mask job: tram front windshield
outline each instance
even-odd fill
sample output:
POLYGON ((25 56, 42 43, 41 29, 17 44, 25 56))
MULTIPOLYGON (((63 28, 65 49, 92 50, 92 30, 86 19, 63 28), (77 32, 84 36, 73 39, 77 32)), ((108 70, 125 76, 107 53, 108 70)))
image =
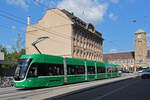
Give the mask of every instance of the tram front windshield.
POLYGON ((29 65, 31 61, 31 59, 20 59, 18 62, 18 63, 15 73, 14 78, 16 81, 23 80, 24 79, 29 65))

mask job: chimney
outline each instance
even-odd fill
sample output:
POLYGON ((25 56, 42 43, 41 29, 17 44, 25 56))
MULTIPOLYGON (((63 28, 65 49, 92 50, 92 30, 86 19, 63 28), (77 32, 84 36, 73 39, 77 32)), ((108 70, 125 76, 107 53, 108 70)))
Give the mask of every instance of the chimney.
POLYGON ((30 16, 28 16, 27 19, 27 25, 30 25, 30 16))
POLYGON ((72 11, 71 14, 72 15, 74 16, 74 13, 72 11))

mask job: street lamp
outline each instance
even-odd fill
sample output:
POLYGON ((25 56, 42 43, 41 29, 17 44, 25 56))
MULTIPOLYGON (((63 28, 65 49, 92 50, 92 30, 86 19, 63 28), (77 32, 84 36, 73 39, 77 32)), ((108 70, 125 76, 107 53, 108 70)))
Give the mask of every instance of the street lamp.
POLYGON ((38 48, 37 48, 36 44, 50 37, 45 36, 47 37, 41 37, 37 38, 37 40, 32 43, 32 46, 36 47, 34 48, 40 53, 38 54, 42 54, 38 48))

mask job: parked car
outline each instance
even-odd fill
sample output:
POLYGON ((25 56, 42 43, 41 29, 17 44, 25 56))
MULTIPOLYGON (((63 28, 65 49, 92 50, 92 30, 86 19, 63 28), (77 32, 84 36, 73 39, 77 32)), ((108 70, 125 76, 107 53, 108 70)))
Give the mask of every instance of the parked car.
POLYGON ((150 69, 147 69, 143 70, 143 71, 141 75, 142 80, 143 79, 146 78, 150 78, 150 69))
POLYGON ((142 70, 137 71, 140 73, 141 73, 144 71, 142 70))

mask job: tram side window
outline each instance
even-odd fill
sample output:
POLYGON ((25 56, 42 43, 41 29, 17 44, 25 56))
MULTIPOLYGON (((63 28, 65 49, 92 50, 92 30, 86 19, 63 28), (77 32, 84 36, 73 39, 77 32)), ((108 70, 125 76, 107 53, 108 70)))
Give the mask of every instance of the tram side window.
POLYGON ((97 73, 105 73, 106 71, 105 67, 97 67, 97 73))
POLYGON ((74 65, 67 65, 67 74, 70 75, 84 74, 85 74, 85 67, 84 66, 74 65))
POLYGON ((108 68, 107 69, 107 73, 111 73, 111 67, 110 67, 108 68))
POLYGON ((34 77, 38 76, 37 73, 37 71, 38 65, 34 64, 33 63, 29 70, 27 77, 34 77))
POLYGON ((32 64, 32 65, 30 69, 29 70, 29 74, 31 72, 33 68, 37 70, 35 71, 37 75, 35 76, 51 76, 60 75, 64 75, 64 68, 62 64, 55 64, 41 63, 36 63, 32 64))
POLYGON ((49 64, 48 66, 48 70, 49 74, 48 72, 49 76, 58 75, 64 75, 64 68, 62 64, 49 64))
POLYGON ((87 69, 88 70, 88 74, 95 74, 95 67, 93 66, 88 66, 87 69))
POLYGON ((115 73, 119 72, 118 71, 118 69, 116 68, 112 68, 112 72, 115 73))
POLYGON ((115 68, 115 73, 118 73, 118 68, 115 68))

